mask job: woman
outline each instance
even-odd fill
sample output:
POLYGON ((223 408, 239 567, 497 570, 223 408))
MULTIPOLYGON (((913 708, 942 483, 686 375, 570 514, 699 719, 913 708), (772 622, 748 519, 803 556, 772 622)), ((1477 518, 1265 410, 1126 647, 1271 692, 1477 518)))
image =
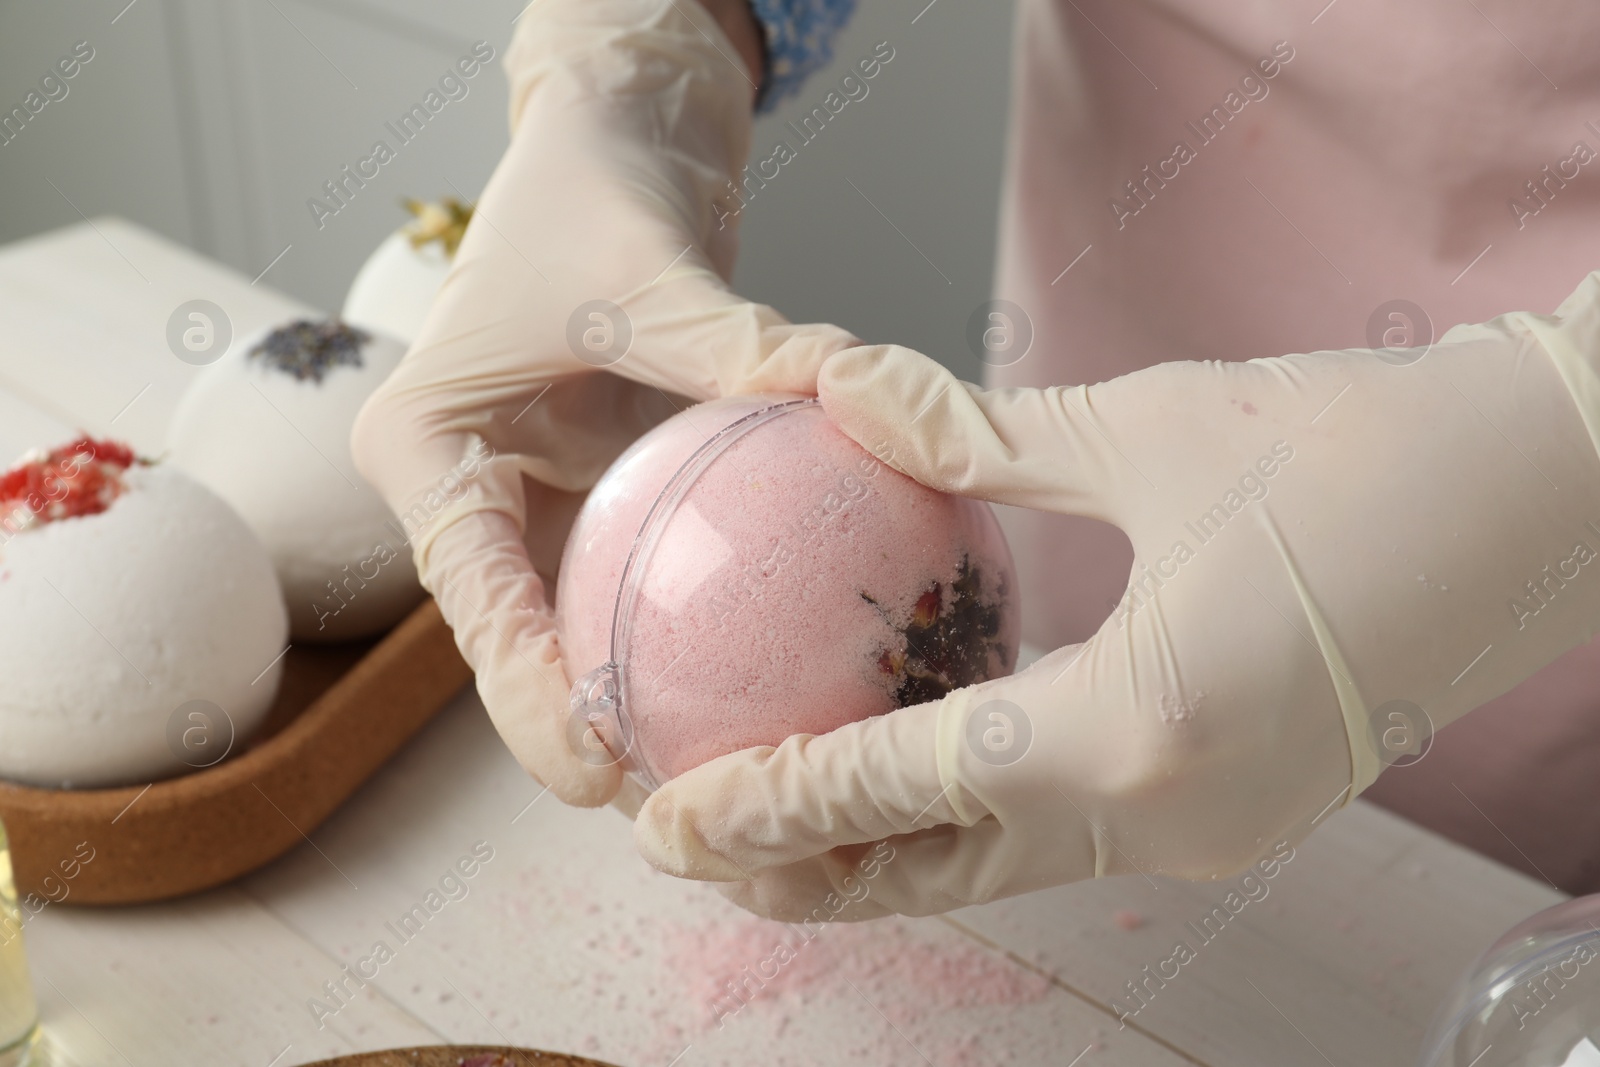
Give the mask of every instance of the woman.
POLYGON ((1575 2, 1540 12, 1434 0, 1379 14, 1352 0, 1316 9, 1179 1, 1022 0, 995 337, 1033 336, 986 350, 996 392, 963 385, 913 351, 862 343, 834 326, 793 324, 729 291, 736 230, 724 205, 748 156, 752 104, 769 102, 818 64, 848 4, 789 0, 543 0, 523 14, 511 55, 513 137, 417 345, 356 426, 361 469, 404 512, 470 453, 494 457, 414 543, 420 571, 453 626, 496 726, 527 769, 567 802, 641 807, 610 761, 586 759, 587 724, 571 719, 545 588, 576 503, 615 454, 684 399, 763 389, 817 391, 844 429, 920 481, 1003 503, 1028 596, 1025 637, 1052 652, 1023 674, 829 734, 728 756, 675 780, 643 804, 635 836, 647 859, 671 873, 726 882, 740 904, 779 918, 807 913, 883 837, 898 849, 854 914, 926 913, 1110 872, 1220 877, 1303 835, 1399 761, 1377 790, 1399 808, 1578 891, 1600 881, 1592 638, 1600 612, 1600 453, 1600 295, 1594 167, 1600 92, 1582 47, 1600 16, 1575 2), (1432 745, 1432 732, 1496 697, 1496 705, 1432 745), (993 723, 1016 745, 1000 751, 972 741, 993 723))

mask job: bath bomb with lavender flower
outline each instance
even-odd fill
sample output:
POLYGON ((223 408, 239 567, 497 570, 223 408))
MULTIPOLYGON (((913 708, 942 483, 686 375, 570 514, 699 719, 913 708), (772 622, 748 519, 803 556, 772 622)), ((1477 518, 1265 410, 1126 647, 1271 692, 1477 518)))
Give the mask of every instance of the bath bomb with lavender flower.
POLYGON ((1011 554, 987 504, 934 491, 888 467, 840 431, 813 397, 730 397, 691 408, 652 430, 620 457, 591 492, 571 531, 559 578, 557 608, 563 663, 574 684, 574 720, 594 722, 610 753, 651 787, 717 756, 752 746, 778 744, 791 735, 821 733, 1008 673, 1014 668, 1019 637, 1019 606, 1011 554))
POLYGON ((170 461, 232 505, 265 545, 282 584, 295 641, 328 642, 374 636, 396 623, 423 598, 405 531, 380 495, 356 471, 348 438, 360 407, 401 361, 405 348, 398 342, 337 321, 294 320, 234 348, 199 374, 183 397, 167 432, 170 461))

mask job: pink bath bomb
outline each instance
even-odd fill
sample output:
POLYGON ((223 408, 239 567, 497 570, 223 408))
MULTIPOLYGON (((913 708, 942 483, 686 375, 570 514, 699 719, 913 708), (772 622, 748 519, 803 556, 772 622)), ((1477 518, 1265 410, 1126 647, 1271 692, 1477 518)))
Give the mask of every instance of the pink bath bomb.
POLYGON ((1012 558, 987 504, 936 492, 888 467, 840 431, 814 398, 770 396, 725 398, 694 407, 658 426, 624 453, 597 484, 576 520, 565 551, 556 595, 564 666, 574 682, 574 712, 599 726, 610 754, 651 788, 721 754, 831 730, 1012 671, 1016 661, 1020 616, 1012 558))

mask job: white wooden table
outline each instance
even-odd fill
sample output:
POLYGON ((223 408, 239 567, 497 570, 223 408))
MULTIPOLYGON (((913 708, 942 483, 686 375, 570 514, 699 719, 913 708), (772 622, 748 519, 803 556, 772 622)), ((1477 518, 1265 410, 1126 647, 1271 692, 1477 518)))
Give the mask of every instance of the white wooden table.
MULTIPOLYGON (((717 994, 794 931, 743 916, 707 887, 656 875, 633 852, 627 823, 614 812, 571 810, 541 795, 498 742, 474 694, 466 692, 298 850, 235 885, 174 903, 118 909, 47 908, 26 930, 46 1031, 57 1061, 73 1064, 286 1066, 353 1051, 442 1042, 515 1044, 586 1054, 627 1067, 770 1064, 1017 1064, 1401 1067, 1412 1063, 1432 1010, 1456 975, 1503 929, 1562 898, 1557 892, 1361 802, 1332 816, 1254 900, 1204 944, 1194 931, 1235 883, 1197 885, 1130 877, 1068 887, 935 919, 826 928, 745 1007, 717 994), (1182 937, 1196 952, 1170 981, 1149 980, 1182 937), (474 847, 493 856, 468 878, 441 881, 474 847), (1121 1027, 1131 983, 1144 983, 1147 1003, 1121 1027), (346 965, 376 976, 358 985, 346 965), (398 925, 416 904, 425 918, 398 925), (393 958, 374 960, 381 939, 393 958)), ((0 465, 28 445, 54 443, 77 426, 160 453, 166 417, 193 371, 166 349, 165 319, 180 302, 203 297, 225 308, 238 336, 305 309, 206 260, 119 220, 100 219, 0 250, 0 465)))

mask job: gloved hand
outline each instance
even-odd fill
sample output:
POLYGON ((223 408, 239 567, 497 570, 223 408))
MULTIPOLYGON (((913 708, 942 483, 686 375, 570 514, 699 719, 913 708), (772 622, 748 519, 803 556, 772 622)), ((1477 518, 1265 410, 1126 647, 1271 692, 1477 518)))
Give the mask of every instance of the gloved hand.
POLYGON ((736 253, 729 191, 747 156, 754 86, 730 39, 694 0, 542 0, 525 11, 505 63, 512 86, 512 141, 479 201, 451 272, 404 362, 364 408, 352 434, 357 466, 401 516, 424 584, 438 599, 496 727, 522 765, 566 802, 595 806, 616 795, 622 776, 581 722, 573 722, 544 580, 553 575, 567 530, 585 491, 632 439, 686 403, 740 390, 813 391, 821 360, 856 340, 835 327, 791 325, 771 309, 742 300, 726 285, 736 253))
POLYGON ((1386 761, 1417 757, 1428 736, 1596 633, 1600 612, 1600 274, 1592 274, 1552 317, 1521 313, 1451 330, 1424 355, 1409 350, 1324 352, 1239 363, 1170 363, 1095 386, 981 391, 904 348, 865 347, 833 357, 819 379, 826 410, 858 441, 904 472, 940 490, 1111 521, 1128 535, 1137 554, 1126 598, 1089 642, 1052 653, 1020 674, 821 735, 728 755, 671 781, 649 799, 636 822, 636 843, 650 863, 675 875, 721 881, 745 908, 790 922, 847 900, 842 917, 933 913, 1098 875, 1135 872, 1201 879, 1228 876, 1302 836, 1371 783, 1386 761))

